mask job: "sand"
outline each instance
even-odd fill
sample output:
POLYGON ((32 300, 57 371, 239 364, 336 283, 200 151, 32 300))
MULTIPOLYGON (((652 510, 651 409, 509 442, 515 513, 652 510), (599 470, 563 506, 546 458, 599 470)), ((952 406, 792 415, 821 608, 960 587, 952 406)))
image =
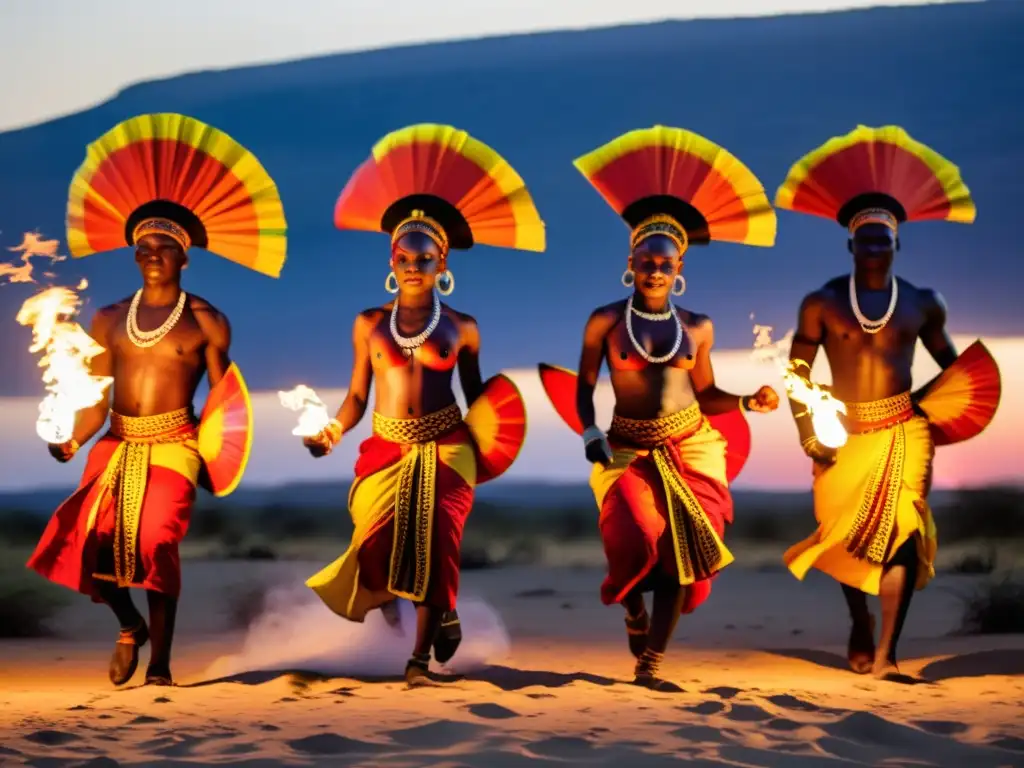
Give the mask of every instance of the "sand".
POLYGON ((42 765, 204 765, 473 766, 623 765, 760 766, 1024 766, 1024 637, 950 637, 961 612, 956 594, 972 588, 973 577, 941 576, 914 602, 903 643, 901 672, 925 680, 911 686, 855 676, 844 668, 847 621, 838 587, 814 573, 802 585, 783 571, 727 569, 709 603, 681 621, 666 669, 683 692, 658 694, 628 685, 632 669, 620 611, 598 603, 599 569, 520 568, 464 573, 462 609, 465 640, 450 670, 456 679, 444 688, 409 690, 399 680, 410 642, 390 632, 376 613, 363 626, 348 623, 325 611, 300 584, 317 564, 270 562, 188 563, 174 659, 175 688, 141 687, 142 669, 125 689, 115 690, 106 679, 106 663, 115 630, 105 608, 78 599, 60 619, 67 638, 0 643, 0 763, 42 765), (272 586, 265 608, 248 630, 232 629, 240 594, 263 584, 272 586))

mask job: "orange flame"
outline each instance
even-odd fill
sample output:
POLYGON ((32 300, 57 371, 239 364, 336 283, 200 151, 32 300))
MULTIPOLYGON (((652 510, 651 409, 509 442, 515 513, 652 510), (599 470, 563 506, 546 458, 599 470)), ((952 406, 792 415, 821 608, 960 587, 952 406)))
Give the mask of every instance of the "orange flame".
POLYGON ((71 439, 77 411, 96 404, 105 396, 107 388, 113 381, 112 377, 90 375, 89 362, 105 350, 80 325, 70 319, 77 314, 81 301, 77 292, 86 288, 87 282, 83 280, 76 289, 58 286, 46 289, 27 299, 16 316, 17 323, 32 327, 33 341, 28 350, 32 353, 44 352, 38 364, 44 369, 42 379, 48 393, 40 404, 36 427, 37 434, 48 443, 59 444, 71 439))
POLYGON ((305 385, 300 384, 291 390, 278 392, 281 404, 287 409, 299 412, 298 425, 291 431, 294 436, 311 437, 320 433, 330 423, 330 417, 326 406, 313 389, 305 385))
MULTIPOLYGON (((8 276, 7 283, 32 283, 36 282, 32 275, 34 267, 30 260, 36 257, 49 258, 51 262, 63 260, 65 257, 58 254, 58 240, 45 240, 37 233, 24 233, 22 242, 19 246, 9 247, 9 251, 22 253, 20 266, 14 263, 0 263, 0 277, 8 276)), ((53 273, 45 273, 49 275, 53 273)))
POLYGON ((788 360, 788 351, 792 344, 793 330, 788 331, 782 339, 776 342, 771 337, 773 327, 754 324, 753 331, 755 337, 753 357, 761 362, 771 362, 778 368, 789 398, 806 406, 810 414, 815 433, 821 444, 831 448, 839 448, 845 444, 848 436, 838 414, 846 414, 846 406, 819 385, 795 372, 793 363, 788 360))

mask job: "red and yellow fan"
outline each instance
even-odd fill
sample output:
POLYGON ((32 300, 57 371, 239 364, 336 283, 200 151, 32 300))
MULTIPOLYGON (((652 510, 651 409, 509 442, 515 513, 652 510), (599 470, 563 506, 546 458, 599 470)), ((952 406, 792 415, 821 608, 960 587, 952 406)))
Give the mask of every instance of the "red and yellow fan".
POLYGON ((235 490, 242 479, 250 454, 253 436, 253 414, 247 386, 236 364, 232 363, 223 377, 210 391, 203 409, 198 430, 198 449, 204 463, 200 483, 203 488, 219 497, 227 496, 235 490))
POLYGON ((938 220, 971 223, 975 220, 976 208, 958 167, 925 145, 911 138, 903 128, 897 126, 873 127, 859 126, 846 135, 834 137, 796 162, 777 192, 775 202, 776 207, 835 220, 845 228, 855 213, 870 207, 882 207, 893 213, 899 222, 938 220))
POLYGON ((943 446, 965 441, 977 436, 990 424, 997 410, 1001 397, 1001 376, 997 363, 983 342, 977 340, 964 350, 954 363, 936 378, 919 401, 919 405, 929 419, 935 446, 943 446))
MULTIPOLYGON (((581 436, 584 430, 576 409, 576 400, 577 374, 570 370, 541 362, 538 368, 542 386, 556 412, 571 430, 581 436)), ((707 417, 710 424, 721 433, 727 444, 726 461, 726 475, 730 483, 738 477, 746 463, 751 451, 751 436, 749 426, 742 412, 738 410, 726 414, 707 417)))
POLYGON ((544 251, 546 243, 545 227, 523 180, 507 161, 489 147, 460 130, 450 126, 433 124, 418 124, 389 133, 373 147, 371 155, 355 172, 342 191, 335 207, 334 219, 336 228, 391 233, 412 209, 419 209, 440 223, 446 231, 451 248, 466 250, 477 244, 539 252, 544 251))
POLYGON ((471 405, 466 414, 464 420, 473 438, 477 451, 477 485, 492 480, 508 470, 517 458, 525 441, 527 425, 525 403, 519 390, 511 379, 501 373, 485 382, 483 394, 471 405))
POLYGON ((67 210, 67 240, 72 256, 81 257, 133 245, 133 233, 138 223, 153 216, 169 219, 185 229, 192 244, 253 270, 277 278, 285 262, 287 226, 278 188, 256 157, 224 133, 193 118, 177 114, 165 113, 140 115, 119 124, 87 147, 86 158, 71 180, 67 210))
POLYGON ((712 240, 767 247, 774 245, 776 233, 776 216, 762 184, 745 165, 728 151, 696 133, 679 128, 656 126, 629 132, 575 160, 574 164, 610 206, 633 228, 651 215, 668 214, 683 226, 691 244, 706 244, 712 240))

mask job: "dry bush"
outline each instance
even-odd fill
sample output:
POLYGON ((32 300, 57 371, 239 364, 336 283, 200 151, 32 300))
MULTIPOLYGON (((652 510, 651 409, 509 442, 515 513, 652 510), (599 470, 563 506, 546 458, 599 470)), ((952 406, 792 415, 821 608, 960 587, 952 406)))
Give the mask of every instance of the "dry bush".
POLYGON ((1009 634, 1024 633, 1024 581, 1012 573, 998 581, 989 581, 979 587, 974 594, 967 596, 964 600, 964 611, 961 623, 960 634, 978 635, 983 634, 1009 634))
POLYGON ((47 581, 35 573, 24 568, 20 558, 4 554, 0 568, 0 638, 35 638, 52 636, 56 633, 49 622, 69 601, 69 592, 47 581))

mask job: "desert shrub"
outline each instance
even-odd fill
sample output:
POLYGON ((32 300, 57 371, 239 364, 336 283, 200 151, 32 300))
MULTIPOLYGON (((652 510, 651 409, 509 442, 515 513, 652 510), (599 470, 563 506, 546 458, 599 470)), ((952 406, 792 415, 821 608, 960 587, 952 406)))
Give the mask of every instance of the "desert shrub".
POLYGON ((945 505, 936 515, 941 518, 940 536, 946 541, 989 540, 1000 541, 1024 537, 1024 490, 1012 487, 991 487, 976 489, 966 489, 958 491, 951 502, 945 505))
POLYGON ((32 638, 52 636, 55 632, 48 622, 69 602, 69 593, 23 567, 21 559, 6 555, 0 568, 0 638, 32 638))
POLYGON ((29 511, 14 509, 0 511, 0 535, 5 544, 15 547, 34 546, 42 534, 49 520, 49 516, 29 511))
POLYGON ((988 575, 995 571, 998 558, 994 548, 989 548, 985 553, 970 553, 963 556, 948 569, 952 573, 962 575, 988 575))
POLYGON ((1024 581, 1012 573, 998 581, 990 581, 978 587, 976 591, 964 599, 964 609, 960 630, 960 634, 1009 634, 1024 633, 1024 581))

